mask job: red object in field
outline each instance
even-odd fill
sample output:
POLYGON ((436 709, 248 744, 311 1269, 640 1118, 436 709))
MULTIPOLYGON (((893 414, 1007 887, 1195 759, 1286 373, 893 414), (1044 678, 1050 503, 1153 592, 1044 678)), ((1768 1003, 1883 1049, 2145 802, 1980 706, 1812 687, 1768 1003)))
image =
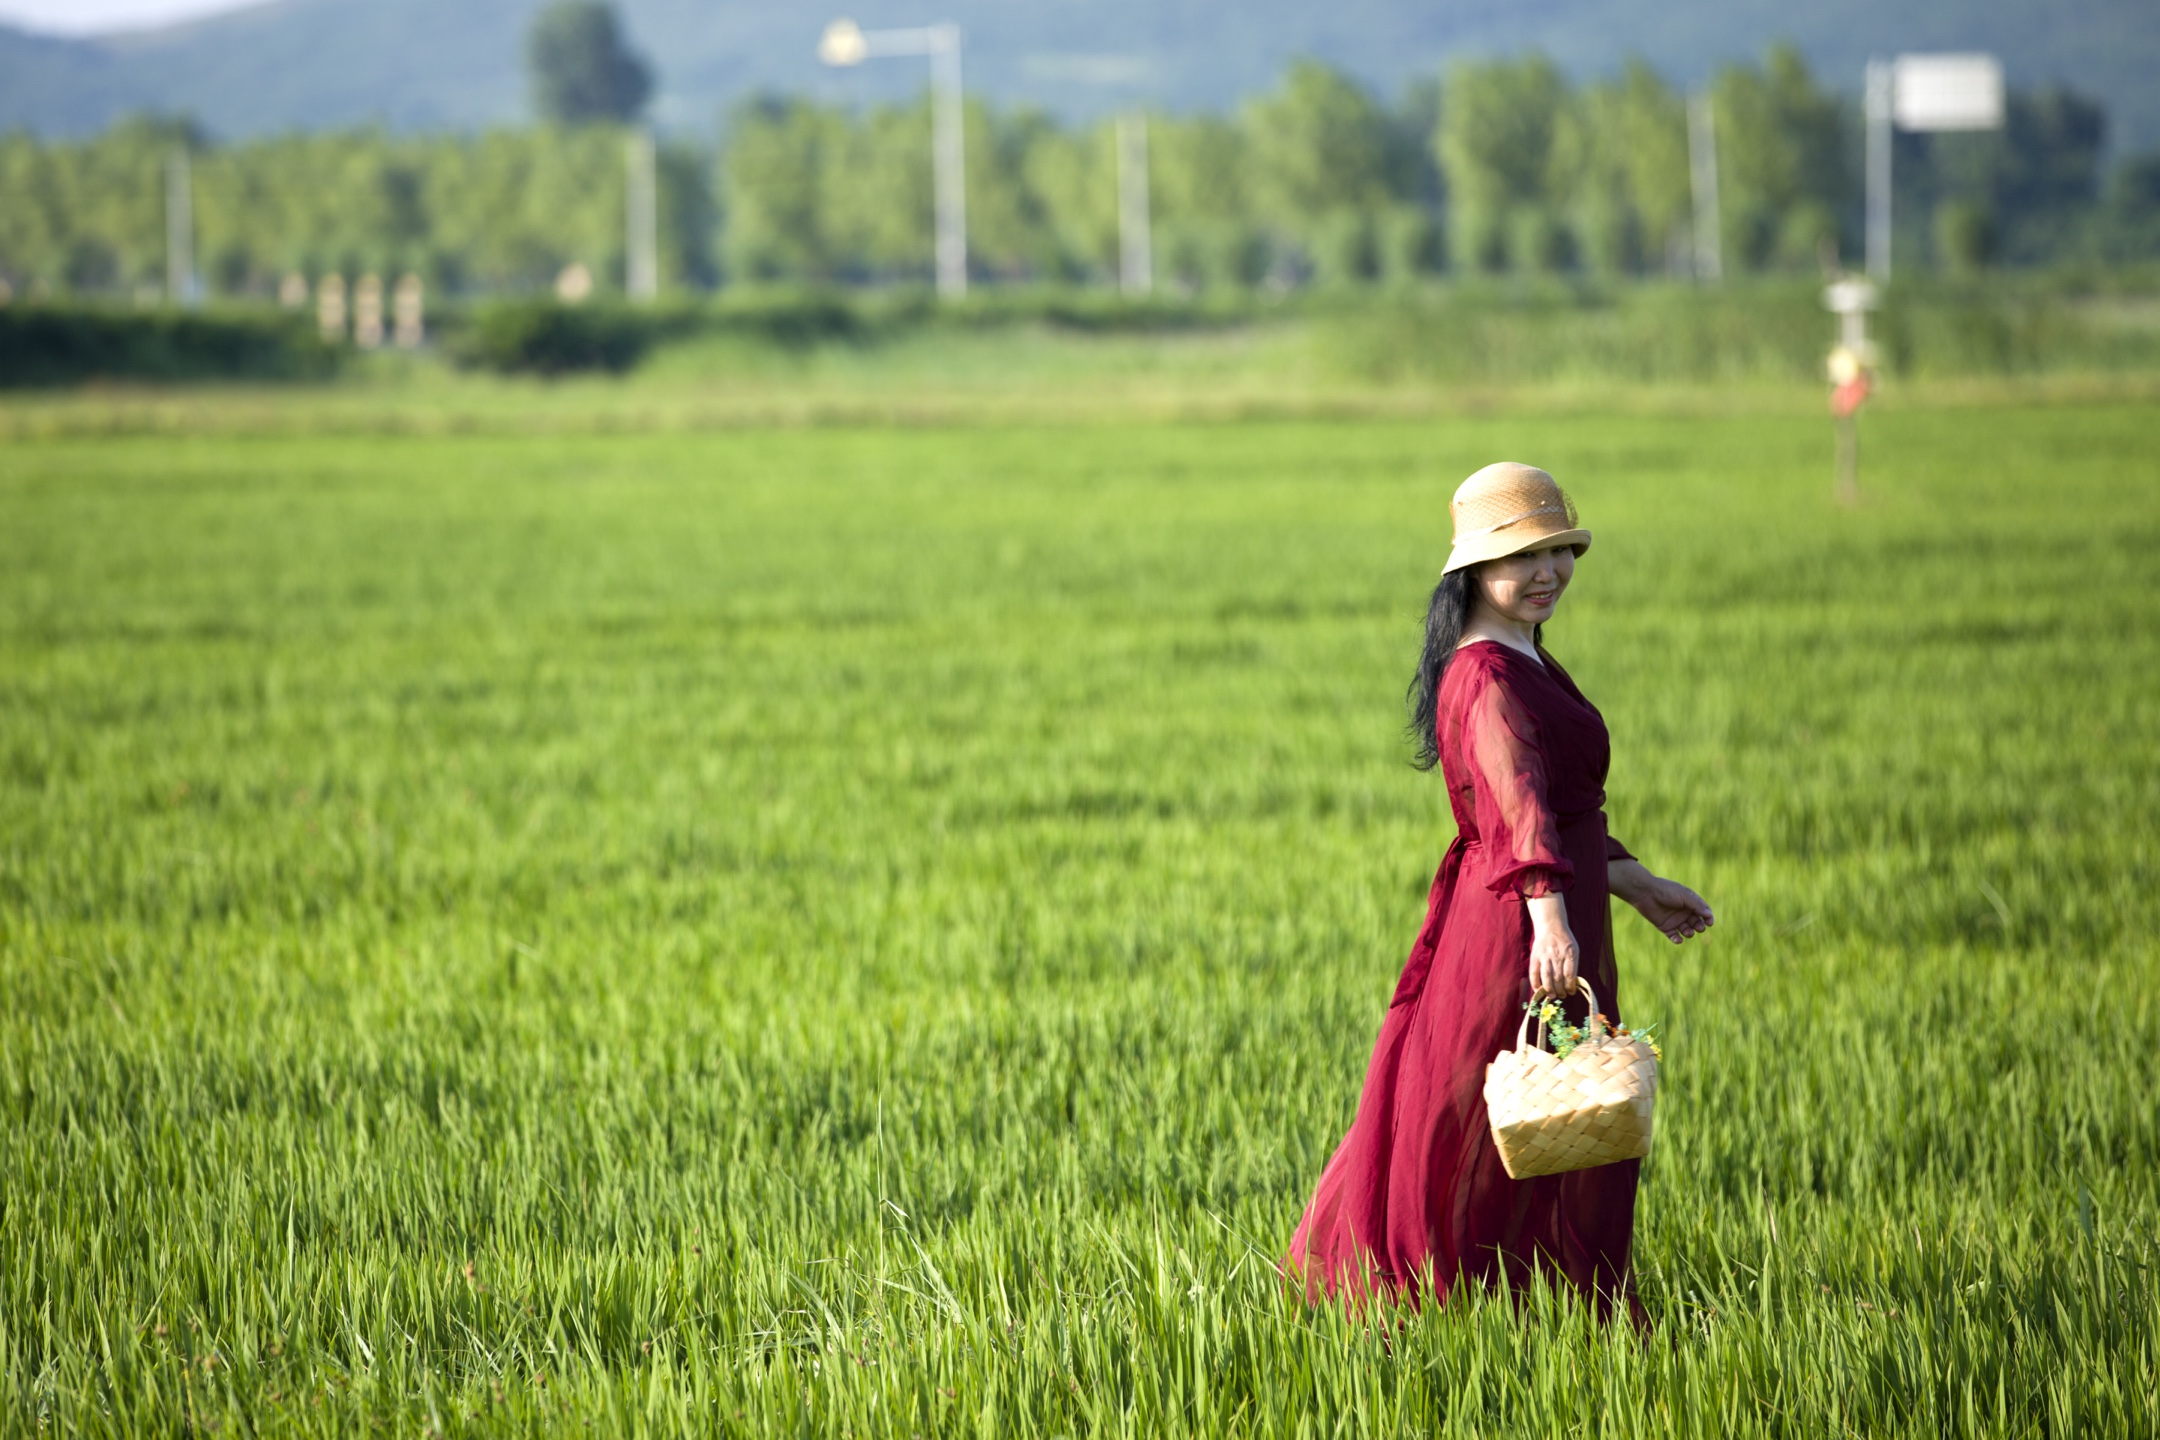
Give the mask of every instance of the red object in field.
POLYGON ((1863 370, 1851 379, 1835 386, 1831 394, 1831 408, 1834 416, 1841 419, 1851 417, 1868 397, 1871 391, 1871 380, 1868 372, 1863 370))

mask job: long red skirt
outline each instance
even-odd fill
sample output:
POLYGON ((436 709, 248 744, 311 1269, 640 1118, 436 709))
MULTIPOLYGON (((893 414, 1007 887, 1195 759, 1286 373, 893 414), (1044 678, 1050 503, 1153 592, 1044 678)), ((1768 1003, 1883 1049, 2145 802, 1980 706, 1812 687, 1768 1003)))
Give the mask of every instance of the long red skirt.
MULTIPOLYGON (((1491 1138, 1482 1095, 1485 1068, 1500 1050, 1513 1047, 1528 992, 1529 919, 1522 900, 1470 882, 1482 869, 1477 844, 1457 839, 1435 879, 1426 920, 1378 1036, 1354 1122, 1321 1177, 1292 1242, 1286 1265, 1312 1298, 1390 1298, 1417 1305, 1427 1293, 1440 1302, 1463 1281, 1526 1283, 1536 1269, 1571 1282, 1607 1314, 1618 1303, 1634 1313, 1629 1261, 1639 1164, 1628 1162, 1524 1181, 1509 1178, 1491 1138)), ((1605 873, 1607 846, 1603 814, 1595 811, 1560 822, 1559 844, 1575 875, 1565 903, 1587 977, 1606 1016, 1620 1020, 1605 873)))

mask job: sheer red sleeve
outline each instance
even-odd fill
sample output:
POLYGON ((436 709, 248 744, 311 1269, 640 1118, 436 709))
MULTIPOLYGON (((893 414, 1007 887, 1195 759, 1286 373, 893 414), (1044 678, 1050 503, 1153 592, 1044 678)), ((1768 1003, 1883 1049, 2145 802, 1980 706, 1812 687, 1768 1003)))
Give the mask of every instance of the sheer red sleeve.
POLYGON ((1547 802, 1546 772, 1535 719, 1496 676, 1491 676, 1471 699, 1464 717, 1463 744, 1471 759, 1473 802, 1486 860, 1484 882, 1494 893, 1534 898, 1562 892, 1572 885, 1573 867, 1560 853, 1557 824, 1547 802))

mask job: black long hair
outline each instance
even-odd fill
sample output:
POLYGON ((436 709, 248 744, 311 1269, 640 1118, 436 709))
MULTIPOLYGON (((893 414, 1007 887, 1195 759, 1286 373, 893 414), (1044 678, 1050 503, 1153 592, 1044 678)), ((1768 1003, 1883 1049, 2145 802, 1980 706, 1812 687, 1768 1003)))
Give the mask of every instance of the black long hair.
MULTIPOLYGON (((1475 581, 1476 565, 1445 574, 1432 593, 1426 620, 1424 642, 1416 673, 1405 697, 1410 716, 1407 729, 1417 748, 1412 764, 1427 772, 1437 766, 1440 760, 1437 731, 1438 690, 1448 664, 1453 659, 1471 617, 1478 591, 1475 581)), ((1534 628, 1534 642, 1542 652, 1542 624, 1534 628)))

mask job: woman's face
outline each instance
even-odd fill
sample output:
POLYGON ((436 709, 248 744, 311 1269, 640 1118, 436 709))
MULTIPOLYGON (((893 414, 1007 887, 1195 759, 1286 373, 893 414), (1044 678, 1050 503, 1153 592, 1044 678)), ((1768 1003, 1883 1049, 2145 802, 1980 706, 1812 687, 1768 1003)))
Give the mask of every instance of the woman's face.
POLYGON ((1572 578, 1576 557, 1572 546, 1561 546, 1525 552, 1483 563, 1476 574, 1483 603, 1500 616, 1523 625, 1536 625, 1550 619, 1560 596, 1572 578))

